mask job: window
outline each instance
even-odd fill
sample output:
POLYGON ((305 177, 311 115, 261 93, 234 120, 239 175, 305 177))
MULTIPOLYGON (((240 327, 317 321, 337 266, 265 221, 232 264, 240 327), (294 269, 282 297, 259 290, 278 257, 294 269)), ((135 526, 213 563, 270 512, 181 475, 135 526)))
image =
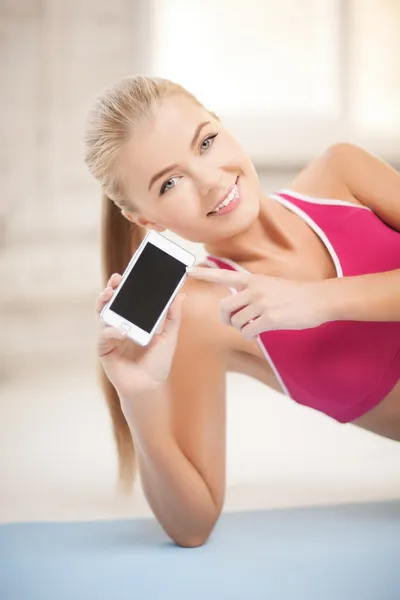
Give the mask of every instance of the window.
POLYGON ((338 107, 338 76, 335 50, 338 44, 337 27, 333 26, 335 0, 281 0, 278 8, 275 0, 220 1, 210 0, 156 0, 155 35, 156 44, 155 67, 165 75, 180 82, 203 97, 205 103, 213 104, 216 110, 228 114, 242 111, 315 112, 323 114, 335 112, 338 107))
POLYGON ((389 136, 393 134, 400 138, 400 2, 396 0, 351 0, 351 12, 352 34, 350 90, 350 118, 358 132, 365 132, 375 135, 389 136))
POLYGON ((400 3, 396 0, 282 0, 194 0, 153 0, 152 31, 152 73, 176 80, 198 96, 205 105, 218 113, 244 144, 256 162, 267 163, 274 161, 303 162, 335 141, 353 141, 387 157, 396 151, 400 134, 400 37, 400 3))

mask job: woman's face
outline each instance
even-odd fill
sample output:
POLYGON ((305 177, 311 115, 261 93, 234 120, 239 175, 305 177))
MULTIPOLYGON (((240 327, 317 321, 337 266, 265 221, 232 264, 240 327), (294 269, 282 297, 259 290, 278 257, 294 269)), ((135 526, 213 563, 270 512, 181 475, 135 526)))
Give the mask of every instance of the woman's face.
POLYGON ((202 107, 183 95, 174 95, 162 101, 155 109, 152 118, 144 123, 132 137, 125 148, 121 163, 123 182, 133 209, 124 213, 127 217, 143 226, 162 230, 167 229, 190 241, 205 243, 214 243, 236 235, 248 229, 257 217, 259 212, 260 190, 259 180, 252 164, 240 145, 224 127, 202 107), (232 201, 228 206, 214 214, 210 214, 223 200, 232 201))

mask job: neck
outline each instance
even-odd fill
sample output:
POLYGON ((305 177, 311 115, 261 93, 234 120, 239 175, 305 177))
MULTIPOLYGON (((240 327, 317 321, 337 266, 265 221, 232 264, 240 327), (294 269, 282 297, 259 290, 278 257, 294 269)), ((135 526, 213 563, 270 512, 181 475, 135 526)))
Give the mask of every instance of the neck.
POLYGON ((293 237, 287 225, 287 219, 283 219, 285 211, 281 205, 269 198, 263 196, 260 201, 260 211, 254 222, 245 230, 236 235, 217 242, 205 245, 206 252, 211 255, 228 258, 236 262, 244 263, 267 259, 280 258, 289 251, 293 251, 295 247, 293 237))

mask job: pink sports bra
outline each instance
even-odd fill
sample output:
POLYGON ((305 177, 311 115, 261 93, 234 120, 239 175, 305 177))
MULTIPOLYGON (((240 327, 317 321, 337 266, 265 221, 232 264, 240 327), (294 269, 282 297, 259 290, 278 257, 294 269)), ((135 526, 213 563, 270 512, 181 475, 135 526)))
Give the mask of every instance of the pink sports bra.
MULTIPOLYGON (((332 321, 311 329, 267 331, 257 337, 258 342, 282 388, 283 393, 298 403, 322 412, 340 422, 349 422, 363 415, 382 401, 400 379, 400 322, 332 321)), ((270 196, 295 213, 307 223, 321 239, 332 257, 338 277, 359 275, 400 269, 400 233, 387 225, 370 209, 347 201, 313 198, 288 190, 282 190, 270 196)), ((245 270, 230 259, 208 256, 206 262, 210 266, 232 270, 245 270)))

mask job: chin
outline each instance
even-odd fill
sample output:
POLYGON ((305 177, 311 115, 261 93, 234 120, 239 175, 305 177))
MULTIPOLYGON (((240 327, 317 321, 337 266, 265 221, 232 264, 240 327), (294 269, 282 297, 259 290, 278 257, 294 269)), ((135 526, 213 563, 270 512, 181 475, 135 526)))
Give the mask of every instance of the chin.
POLYGON ((258 218, 260 211, 260 204, 258 199, 253 201, 247 202, 243 202, 232 215, 232 220, 230 224, 230 228, 238 231, 238 233, 243 230, 248 229, 254 222, 258 218))
POLYGON ((206 221, 199 219, 199 229, 195 229, 183 231, 183 227, 180 231, 174 230, 178 235, 186 240, 194 243, 209 244, 214 244, 236 236, 245 232, 252 226, 259 216, 260 208, 259 195, 253 194, 250 201, 241 196, 240 202, 232 212, 225 214, 206 217, 206 221))
POLYGON ((242 206, 237 210, 235 215, 231 214, 229 220, 221 217, 216 217, 207 232, 204 231, 201 240, 195 240, 205 244, 215 244, 242 234, 249 230, 257 219, 260 209, 259 205, 255 203, 246 207, 242 206))
POLYGON ((254 211, 249 210, 240 216, 235 224, 234 224, 225 232, 225 237, 229 237, 233 236, 238 235, 245 232, 250 229, 257 219, 259 213, 259 209, 255 210, 257 211, 253 210, 254 211))

